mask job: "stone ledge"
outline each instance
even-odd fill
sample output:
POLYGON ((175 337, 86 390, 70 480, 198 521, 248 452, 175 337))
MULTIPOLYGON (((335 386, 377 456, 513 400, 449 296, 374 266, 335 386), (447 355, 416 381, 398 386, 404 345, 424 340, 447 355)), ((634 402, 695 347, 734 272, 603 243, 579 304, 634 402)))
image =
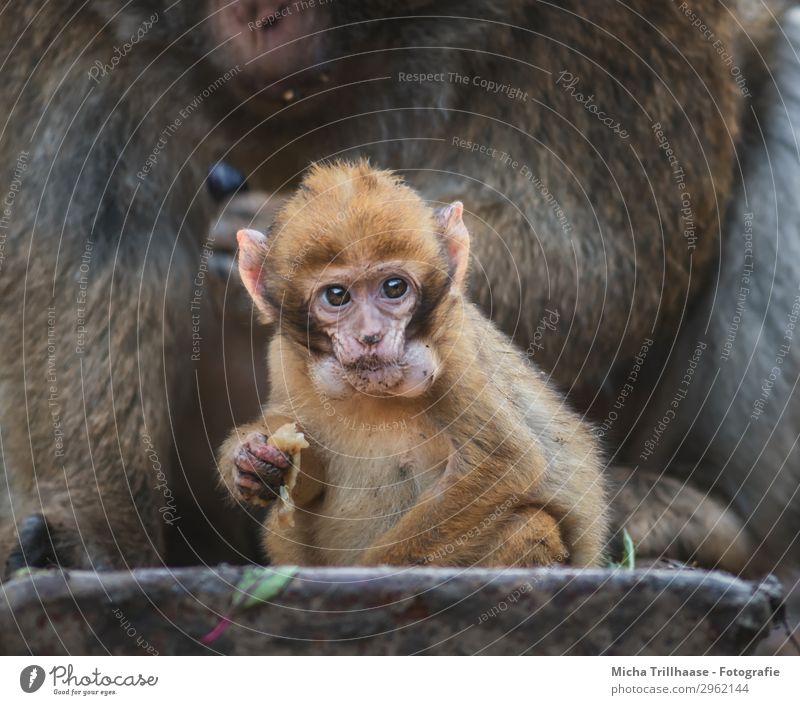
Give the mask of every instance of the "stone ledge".
MULTIPOLYGON (((223 565, 215 568, 153 569, 98 574, 78 571, 40 571, 0 585, 0 654, 68 655, 158 654, 493 654, 722 655, 750 653, 768 633, 780 605, 781 587, 773 577, 756 584, 721 573, 696 570, 581 570, 566 569, 510 570, 408 568, 300 568, 271 600, 244 608, 243 582, 254 570, 223 565), (200 640, 213 632, 208 644, 200 640), (219 625, 228 616, 231 624, 219 625)), ((263 569, 266 576, 286 569, 263 569)))

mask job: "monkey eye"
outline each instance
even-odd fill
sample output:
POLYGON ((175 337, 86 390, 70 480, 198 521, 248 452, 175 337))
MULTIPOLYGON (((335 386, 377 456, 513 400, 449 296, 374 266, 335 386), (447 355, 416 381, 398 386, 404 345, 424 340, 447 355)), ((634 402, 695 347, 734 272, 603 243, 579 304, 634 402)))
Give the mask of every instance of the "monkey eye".
POLYGON ((344 287, 340 285, 330 285, 323 293, 324 300, 330 305, 334 307, 340 307, 346 305, 351 300, 350 292, 344 287))
POLYGON ((408 284, 405 279, 398 277, 392 277, 384 282, 382 287, 384 295, 388 298, 395 299, 402 297, 408 289, 408 284))

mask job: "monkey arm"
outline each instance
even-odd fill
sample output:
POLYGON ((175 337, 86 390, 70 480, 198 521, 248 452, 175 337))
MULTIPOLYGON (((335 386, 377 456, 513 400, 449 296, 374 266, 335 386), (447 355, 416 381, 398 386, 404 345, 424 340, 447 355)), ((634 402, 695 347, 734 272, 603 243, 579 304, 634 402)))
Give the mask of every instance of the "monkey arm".
POLYGON ((557 520, 543 508, 529 503, 531 493, 522 483, 509 477, 510 473, 495 472, 497 468, 478 466, 465 473, 456 471, 456 461, 452 458, 440 483, 418 501, 393 528, 383 534, 364 554, 361 564, 461 566, 538 566, 566 561, 568 555, 557 520))

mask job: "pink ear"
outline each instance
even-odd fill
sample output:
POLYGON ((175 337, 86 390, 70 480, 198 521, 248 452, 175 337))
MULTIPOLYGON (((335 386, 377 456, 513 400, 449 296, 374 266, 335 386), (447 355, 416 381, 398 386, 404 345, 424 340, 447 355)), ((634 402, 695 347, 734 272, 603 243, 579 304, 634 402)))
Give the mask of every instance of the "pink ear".
POLYGON ((470 239, 468 230, 463 222, 463 202, 455 201, 448 206, 439 210, 436 215, 440 234, 443 239, 451 270, 452 290, 459 293, 463 291, 469 260, 470 239))
POLYGON ((237 239, 239 247, 239 271, 243 283, 259 309, 269 322, 272 318, 272 311, 264 296, 265 260, 268 250, 268 241, 266 236, 258 231, 249 229, 245 229, 237 231, 237 239))

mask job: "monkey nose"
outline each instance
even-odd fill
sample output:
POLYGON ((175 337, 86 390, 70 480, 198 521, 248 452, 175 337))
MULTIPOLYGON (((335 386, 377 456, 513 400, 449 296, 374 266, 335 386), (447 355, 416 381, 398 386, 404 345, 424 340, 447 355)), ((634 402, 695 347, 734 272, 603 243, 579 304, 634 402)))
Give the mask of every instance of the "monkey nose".
POLYGON ((382 334, 378 333, 373 334, 367 334, 363 335, 361 339, 363 344, 368 345, 374 345, 378 343, 382 338, 382 334))

